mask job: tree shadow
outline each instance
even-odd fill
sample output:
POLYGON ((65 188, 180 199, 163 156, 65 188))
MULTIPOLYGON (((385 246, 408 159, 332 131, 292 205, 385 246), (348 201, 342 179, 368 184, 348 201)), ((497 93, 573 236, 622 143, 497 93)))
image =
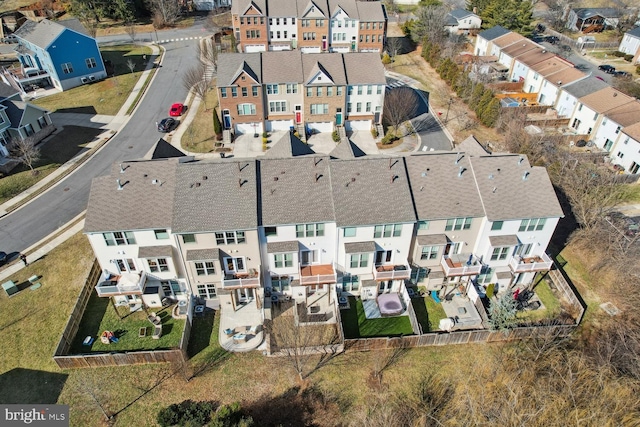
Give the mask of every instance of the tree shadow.
POLYGON ((201 352, 211 344, 211 339, 215 318, 215 310, 206 310, 202 316, 194 317, 192 324, 191 333, 187 349, 187 355, 191 358, 201 352))
POLYGON ((0 401, 4 404, 54 404, 57 402, 68 377, 66 374, 21 368, 15 368, 0 375, 0 401))

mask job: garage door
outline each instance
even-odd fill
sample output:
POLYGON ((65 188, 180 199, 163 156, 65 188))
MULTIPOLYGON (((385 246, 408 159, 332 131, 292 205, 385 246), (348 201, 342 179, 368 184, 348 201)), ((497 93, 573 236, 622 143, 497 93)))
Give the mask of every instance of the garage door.
POLYGON ((331 132, 335 129, 334 128, 333 122, 309 122, 311 123, 307 123, 307 128, 312 131, 315 132, 331 132))
POLYGON ((346 47, 332 47, 331 50, 332 52, 343 53, 348 53, 350 50, 350 48, 345 46, 346 47))
POLYGON ((291 46, 289 45, 271 45, 269 50, 276 51, 291 50, 291 46))
POLYGON ((293 126, 293 120, 272 120, 266 122, 266 129, 268 132, 273 131, 286 131, 290 130, 290 127, 293 126))
POLYGON ((254 127, 254 123, 246 123, 236 124, 235 126, 235 130, 237 134, 252 134, 257 133, 261 134, 263 132, 262 123, 257 123, 256 122, 254 127))
POLYGON ((369 120, 348 120, 345 124, 345 128, 348 132, 353 130, 357 131, 362 130, 370 130, 371 128, 371 121, 369 120))
POLYGON ((319 47, 301 47, 300 49, 302 53, 321 53, 321 48, 319 47))
POLYGON ((246 53, 261 52, 265 51, 265 46, 263 45, 246 45, 244 49, 246 53))
POLYGON ((374 53, 378 53, 381 51, 377 48, 369 48, 365 49, 361 49, 360 52, 367 52, 374 53))

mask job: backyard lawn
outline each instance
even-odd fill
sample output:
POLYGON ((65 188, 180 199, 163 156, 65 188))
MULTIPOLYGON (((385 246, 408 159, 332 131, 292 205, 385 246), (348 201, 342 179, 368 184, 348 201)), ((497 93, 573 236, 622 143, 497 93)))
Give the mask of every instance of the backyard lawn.
MULTIPOLYGON (((201 101, 196 115, 184 134, 181 140, 182 147, 191 152, 200 153, 208 153, 214 151, 215 138, 213 122, 213 107, 217 105, 217 91, 215 86, 206 94, 206 101, 201 101)), ((221 120, 219 108, 215 110, 221 120)))
POLYGON ((107 46, 100 48, 105 63, 108 59, 112 62, 115 75, 104 80, 87 85, 83 85, 60 93, 31 101, 35 104, 54 112, 70 112, 94 114, 116 115, 139 79, 144 69, 143 55, 147 55, 147 61, 152 61, 156 58, 151 55, 152 51, 148 46, 122 45, 120 46, 107 46), (129 67, 130 63, 135 68, 133 73, 129 67))
POLYGON ((412 298, 411 300, 418 323, 421 325, 423 333, 431 332, 439 330, 439 323, 441 319, 448 318, 441 304, 436 302, 429 296, 422 298, 412 298))
POLYGON ((518 320, 526 320, 535 321, 545 319, 553 319, 558 317, 561 311, 561 307, 560 302, 554 294, 546 280, 542 280, 535 286, 534 291, 541 301, 545 308, 541 308, 533 311, 522 311, 518 312, 517 317, 518 320))
POLYGON ((350 308, 341 310, 341 314, 342 322, 345 338, 359 338, 385 336, 390 336, 411 335, 414 333, 408 316, 387 317, 374 319, 366 319, 362 301, 353 297, 349 297, 350 308))
POLYGON ((146 350, 178 348, 184 327, 185 320, 172 318, 171 313, 172 306, 156 312, 162 319, 163 332, 159 340, 152 337, 154 327, 147 318, 147 314, 142 310, 132 313, 126 313, 125 307, 118 307, 124 319, 120 318, 109 298, 100 297, 94 292, 90 298, 71 349, 69 353, 74 354, 98 352, 146 350), (105 344, 101 342, 99 338, 103 331, 112 331, 118 339, 118 343, 105 344), (91 346, 84 346, 83 341, 88 336, 96 338, 91 346), (146 333, 144 337, 138 337, 140 328, 146 328, 146 333))

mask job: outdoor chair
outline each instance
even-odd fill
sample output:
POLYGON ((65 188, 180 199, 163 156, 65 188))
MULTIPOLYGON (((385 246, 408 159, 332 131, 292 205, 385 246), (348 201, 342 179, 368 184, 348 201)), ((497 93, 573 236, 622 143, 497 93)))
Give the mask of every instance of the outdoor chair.
POLYGON ((157 325, 161 325, 161 319, 155 312, 151 312, 148 317, 148 319, 152 324, 157 325))
POLYGON ((153 339, 160 339, 160 338, 162 335, 162 326, 161 324, 155 326, 153 335, 152 336, 153 339))

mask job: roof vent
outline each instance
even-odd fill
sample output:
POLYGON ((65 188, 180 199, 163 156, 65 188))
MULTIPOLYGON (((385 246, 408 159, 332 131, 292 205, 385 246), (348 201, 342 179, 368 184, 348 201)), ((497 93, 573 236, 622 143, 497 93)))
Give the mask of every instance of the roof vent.
POLYGON ((523 182, 524 181, 527 180, 530 173, 527 171, 525 171, 522 177, 523 182))
POLYGON ((424 188, 424 186, 421 186, 420 189, 421 192, 424 188))
POLYGON ((281 174, 285 174, 285 171, 283 170, 279 173, 281 174))
POLYGON ((273 177, 273 181, 278 181, 279 179, 277 176, 275 177, 273 177))
POLYGON ((467 169, 461 166, 459 169, 458 176, 458 177, 462 177, 463 173, 467 169))
POLYGON ((519 157, 518 163, 518 167, 519 166, 523 163, 524 159, 523 157, 519 157))
POLYGON ((391 183, 393 183, 397 178, 398 180, 399 176, 395 174, 393 176, 392 174, 391 183))
POLYGON ((196 188, 201 186, 201 183, 200 182, 196 182, 194 185, 196 188))
POLYGON ((351 179, 351 182, 355 182, 356 180, 355 176, 354 178, 353 176, 351 179))
POLYGON ((488 177, 488 179, 492 180, 493 178, 494 180, 494 175, 492 174, 491 173, 488 177))
POLYGON ((541 52, 542 54, 543 52, 543 54, 547 52, 544 48, 541 52))
POLYGON ((241 187, 246 183, 249 181, 246 179, 243 180, 241 177, 238 181, 239 185, 239 187, 241 187))
POLYGON ((154 179, 150 182, 154 185, 155 185, 159 183, 160 182, 156 179, 154 179))
POLYGON ((124 169, 122 163, 120 163, 120 173, 124 173, 125 171, 125 167, 124 169))
POLYGON ((493 187, 492 192, 493 193, 495 193, 497 191, 497 187, 493 187))
POLYGON ((616 97, 617 96, 617 92, 614 92, 613 95, 613 97, 616 97))
POLYGON ((322 174, 318 173, 316 173, 315 176, 315 180, 316 182, 320 179, 319 178, 323 176, 322 174))
POLYGON ((120 179, 115 180, 117 181, 117 190, 122 190, 123 188, 123 186, 120 179))
POLYGON ((557 85, 562 85, 562 81, 560 79, 557 83, 557 85))
POLYGON ((462 157, 460 156, 460 152, 457 152, 456 157, 455 164, 458 164, 462 157))
POLYGON ((202 178, 203 181, 205 181, 209 178, 208 177, 207 175, 203 175, 202 178))
POLYGON ((497 168, 497 172, 500 173, 501 172, 501 168, 497 168))

